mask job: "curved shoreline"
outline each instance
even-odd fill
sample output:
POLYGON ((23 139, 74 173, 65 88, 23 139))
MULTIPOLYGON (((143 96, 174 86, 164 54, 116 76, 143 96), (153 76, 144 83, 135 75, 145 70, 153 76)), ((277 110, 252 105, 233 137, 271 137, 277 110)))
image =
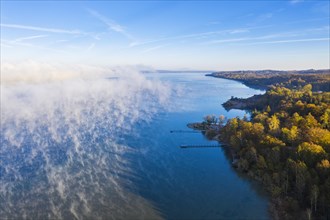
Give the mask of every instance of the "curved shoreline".
POLYGON ((238 173, 246 173, 251 180, 255 180, 261 184, 260 187, 268 192, 270 200, 268 211, 273 219, 289 219, 293 218, 306 219, 311 217, 316 218, 323 218, 329 214, 327 211, 322 211, 321 208, 325 209, 330 206, 323 202, 328 200, 317 200, 319 190, 326 190, 326 175, 323 179, 313 183, 309 183, 304 178, 312 178, 309 176, 322 175, 309 170, 314 169, 316 164, 324 163, 325 167, 329 159, 326 155, 328 143, 330 147, 330 134, 329 127, 322 125, 322 114, 327 114, 324 109, 324 106, 329 106, 325 109, 330 109, 329 96, 330 98, 330 92, 322 92, 312 93, 312 86, 308 84, 293 91, 284 87, 271 87, 264 95, 255 95, 246 99, 235 98, 233 97, 222 104, 226 110, 235 109, 253 111, 253 115, 250 120, 237 118, 229 119, 225 125, 216 122, 210 123, 206 121, 199 123, 193 123, 186 125, 190 128, 197 130, 201 130, 208 139, 212 140, 216 140, 221 143, 226 143, 230 145, 229 150, 232 157, 227 158, 231 161, 232 168, 233 166, 238 173), (298 153, 309 146, 314 148, 321 149, 317 152, 324 152, 324 156, 312 165, 308 158, 299 155, 293 158, 291 154, 298 153), (297 173, 289 175, 290 169, 286 168, 288 161, 294 165, 290 166, 303 166, 298 169, 306 169, 306 176, 301 180, 297 173), (325 142, 329 138, 329 143, 320 141, 315 133, 310 133, 316 137, 312 142, 308 135, 309 129, 319 129, 322 134, 325 142), (319 108, 318 115, 313 111, 296 110, 295 103, 301 105, 319 108), (293 143, 289 138, 296 137, 294 135, 301 135, 302 132, 307 132, 307 136, 302 136, 299 142, 293 143), (288 122, 299 116, 303 120, 305 124, 288 124, 288 122), (325 102, 314 102, 316 97, 320 98, 325 102), (303 186, 297 185, 297 181, 305 181, 303 186), (307 201, 312 194, 315 198, 310 199, 310 207, 307 201), (294 133, 293 127, 302 131, 294 133), (282 183, 282 179, 283 179, 289 183, 282 183), (269 153, 275 154, 269 158, 269 153), (319 210, 315 209, 318 203, 319 210), (282 121, 280 127, 280 118, 282 121), (287 134, 292 136, 286 137, 287 134), (312 111, 316 118, 311 113, 312 111))

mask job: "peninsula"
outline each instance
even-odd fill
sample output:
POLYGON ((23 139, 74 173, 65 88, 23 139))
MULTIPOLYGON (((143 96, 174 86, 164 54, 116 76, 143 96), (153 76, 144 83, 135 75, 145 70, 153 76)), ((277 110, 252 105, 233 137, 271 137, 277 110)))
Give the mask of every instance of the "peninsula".
POLYGON ((289 88, 298 88, 305 85, 310 84, 312 85, 313 91, 330 91, 330 69, 326 69, 318 70, 311 69, 309 70, 280 71, 278 70, 258 70, 236 71, 222 71, 210 73, 206 75, 209 76, 227 79, 236 80, 252 88, 266 90, 272 85, 283 86, 289 88))
POLYGON ((226 120, 222 115, 218 119, 214 116, 206 116, 201 124, 195 123, 190 128, 198 129, 203 128, 203 133, 211 139, 217 139, 220 143, 228 145, 233 166, 239 172, 245 173, 251 178, 258 181, 271 196, 270 210, 274 219, 328 219, 330 215, 330 96, 329 90, 330 80, 330 70, 312 70, 291 72, 277 71, 251 71, 217 72, 210 75, 216 77, 238 80, 252 87, 267 88, 266 94, 256 95, 246 99, 232 98, 223 104, 226 109, 239 109, 248 110, 251 114, 250 121, 246 116, 242 119, 238 117, 226 120))

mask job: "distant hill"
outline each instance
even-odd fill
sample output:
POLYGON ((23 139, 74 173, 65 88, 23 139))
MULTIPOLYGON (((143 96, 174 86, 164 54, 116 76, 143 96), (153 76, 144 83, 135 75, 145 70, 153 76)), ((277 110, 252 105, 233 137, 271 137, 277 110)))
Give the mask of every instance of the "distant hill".
POLYGON ((141 71, 144 73, 150 73, 154 72, 161 73, 211 73, 215 71, 211 70, 155 70, 153 71, 147 70, 145 71, 141 71))
POLYGON ((284 86, 288 88, 300 88, 308 84, 311 84, 313 88, 313 91, 330 91, 330 69, 326 69, 318 70, 310 69, 308 70, 296 70, 290 71, 268 70, 256 70, 234 71, 224 71, 214 72, 210 74, 205 74, 208 76, 227 79, 235 80, 239 81, 248 86, 252 88, 267 90, 271 85, 280 86, 284 86))

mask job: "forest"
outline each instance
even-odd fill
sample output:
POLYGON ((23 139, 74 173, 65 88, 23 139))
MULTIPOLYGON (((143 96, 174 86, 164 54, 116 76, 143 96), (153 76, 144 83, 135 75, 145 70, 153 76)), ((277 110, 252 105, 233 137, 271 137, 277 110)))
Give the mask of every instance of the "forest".
POLYGON ((251 111, 251 118, 246 117, 242 118, 237 117, 226 121, 223 115, 218 118, 214 116, 206 116, 203 123, 209 128, 206 133, 209 138, 216 137, 223 144, 228 145, 232 156, 232 164, 239 171, 258 181, 271 196, 271 211, 274 219, 330 219, 330 213, 330 92, 312 92, 312 84, 307 84, 296 89, 291 89, 281 86, 271 86, 264 95, 255 96, 248 106, 251 111), (218 129, 214 129, 214 125, 218 125, 218 129))
POLYGON ((330 91, 330 69, 320 70, 316 70, 310 69, 312 70, 286 71, 267 70, 249 71, 226 71, 216 72, 206 75, 214 77, 235 80, 239 81, 248 86, 252 88, 267 90, 270 86, 274 85, 279 86, 283 86, 292 89, 297 89, 311 83, 313 91, 330 91))

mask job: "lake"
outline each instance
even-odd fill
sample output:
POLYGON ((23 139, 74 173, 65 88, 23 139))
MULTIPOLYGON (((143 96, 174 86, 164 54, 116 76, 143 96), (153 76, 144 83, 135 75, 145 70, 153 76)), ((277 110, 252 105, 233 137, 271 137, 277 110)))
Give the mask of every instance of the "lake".
POLYGON ((0 216, 7 218, 50 219, 224 219, 270 219, 267 209, 268 198, 252 183, 234 171, 222 148, 197 148, 181 149, 179 145, 212 145, 217 143, 205 139, 200 132, 191 132, 186 123, 202 121, 205 115, 212 114, 218 116, 222 114, 228 118, 244 116, 245 112, 238 110, 225 111, 221 104, 232 96, 247 97, 264 92, 249 88, 236 81, 207 77, 202 73, 150 73, 137 75, 133 78, 120 76, 99 79, 92 82, 81 81, 41 84, 43 85, 11 85, 2 87, 2 104, 7 105, 2 108, 0 163, 0 216), (169 132, 174 130, 189 131, 187 132, 169 132))

